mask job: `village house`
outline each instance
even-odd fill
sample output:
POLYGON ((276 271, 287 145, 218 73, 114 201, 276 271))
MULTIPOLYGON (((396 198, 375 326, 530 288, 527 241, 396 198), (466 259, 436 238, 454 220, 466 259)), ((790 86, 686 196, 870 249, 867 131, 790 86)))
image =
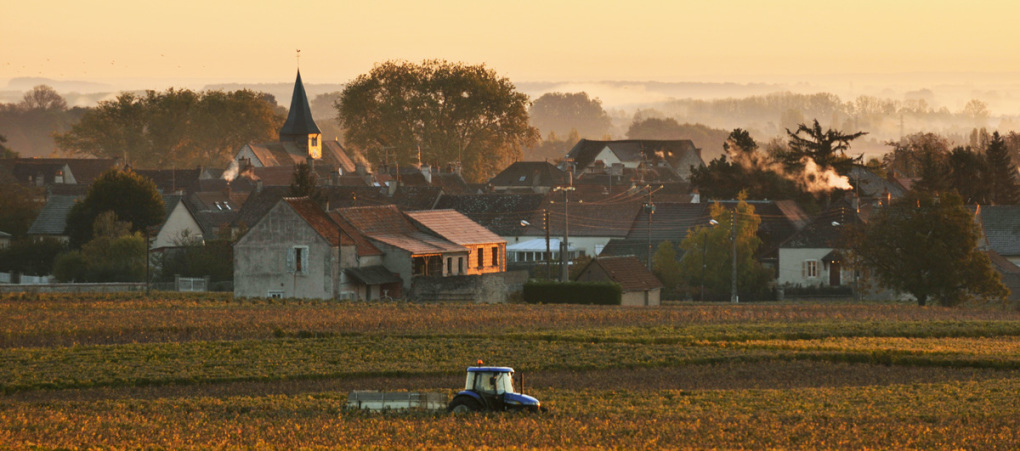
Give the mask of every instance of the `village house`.
POLYGON ((234 244, 234 295, 240 297, 300 298, 335 299, 340 297, 341 289, 339 275, 345 262, 341 261, 341 244, 354 248, 353 240, 341 232, 341 228, 312 201, 307 198, 284 198, 278 202, 234 244))
POLYGON ((607 257, 594 259, 583 269, 575 280, 579 282, 611 282, 619 284, 622 290, 621 305, 626 306, 660 306, 660 296, 663 285, 646 267, 643 262, 632 256, 625 257, 607 257))
POLYGON ((685 181, 690 179, 691 167, 704 167, 700 149, 690 140, 620 140, 604 141, 581 139, 568 153, 560 168, 576 177, 606 174, 620 178, 615 182, 626 184, 636 181, 643 183, 676 181, 676 177, 685 181))

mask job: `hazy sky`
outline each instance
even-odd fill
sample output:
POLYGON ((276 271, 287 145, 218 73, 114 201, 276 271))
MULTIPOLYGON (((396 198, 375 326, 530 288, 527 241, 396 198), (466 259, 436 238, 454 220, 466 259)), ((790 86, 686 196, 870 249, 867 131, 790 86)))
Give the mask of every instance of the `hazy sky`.
POLYGON ((1018 1, 864 0, 836 2, 820 0, 740 1, 529 1, 497 2, 476 0, 439 2, 366 0, 251 1, 183 0, 172 1, 104 0, 94 1, 6 0, 0 30, 0 84, 13 77, 45 77, 63 80, 147 80, 285 82, 293 80, 296 49, 301 49, 301 71, 307 83, 341 83, 369 70, 374 63, 392 59, 419 60, 437 58, 474 64, 483 63, 515 81, 609 80, 718 81, 767 81, 790 76, 806 80, 836 74, 871 74, 987 72, 1020 74, 1020 28, 1015 25, 1020 9, 1018 1))

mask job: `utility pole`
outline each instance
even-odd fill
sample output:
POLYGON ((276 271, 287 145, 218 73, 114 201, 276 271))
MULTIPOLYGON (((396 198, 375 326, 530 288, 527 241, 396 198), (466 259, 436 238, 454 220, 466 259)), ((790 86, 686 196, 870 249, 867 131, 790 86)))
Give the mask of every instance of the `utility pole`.
POLYGON ((569 279, 569 274, 568 267, 570 259, 569 258, 569 213, 568 209, 569 201, 569 192, 575 190, 571 183, 571 186, 563 186, 554 188, 554 191, 564 191, 564 237, 560 247, 561 277, 561 282, 567 282, 569 279))
POLYGON ((733 212, 731 236, 732 246, 732 263, 731 286, 731 303, 739 303, 739 297, 737 293, 737 230, 736 226, 738 215, 736 205, 733 212))
POLYGON ((648 192, 648 202, 644 204, 644 209, 648 217, 647 222, 647 251, 646 266, 650 272, 652 269, 652 247, 651 240, 652 218, 655 211, 655 206, 652 200, 652 194, 657 191, 663 188, 663 185, 653 191, 647 184, 645 188, 648 192))
POLYGON ((544 217, 544 224, 545 236, 546 252, 545 256, 547 273, 547 279, 551 281, 551 260, 550 237, 550 226, 549 219, 550 217, 548 209, 543 209, 544 217))

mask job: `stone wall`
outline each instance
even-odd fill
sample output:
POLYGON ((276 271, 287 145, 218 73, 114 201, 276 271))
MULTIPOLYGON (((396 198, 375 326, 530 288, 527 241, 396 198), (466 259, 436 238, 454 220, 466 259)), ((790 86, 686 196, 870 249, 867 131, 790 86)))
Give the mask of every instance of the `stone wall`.
POLYGON ((528 277, 528 273, 524 271, 507 271, 509 272, 493 273, 479 275, 439 277, 414 277, 407 298, 415 302, 436 302, 445 301, 479 303, 500 303, 507 302, 519 296, 528 277))
POLYGON ((0 293, 4 294, 13 293, 104 293, 127 292, 138 292, 145 291, 145 283, 59 283, 57 284, 34 284, 30 285, 10 284, 0 284, 0 293))

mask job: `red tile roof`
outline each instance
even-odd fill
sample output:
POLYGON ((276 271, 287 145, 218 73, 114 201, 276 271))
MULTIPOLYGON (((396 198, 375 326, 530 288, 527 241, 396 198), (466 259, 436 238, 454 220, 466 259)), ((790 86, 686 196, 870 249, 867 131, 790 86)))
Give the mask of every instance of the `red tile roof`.
POLYGON ((457 244, 466 246, 471 245, 497 243, 505 243, 506 241, 484 227, 474 222, 464 215, 452 209, 446 210, 436 210, 407 212, 406 215, 427 229, 440 236, 457 244))
POLYGON ((339 209, 337 213, 345 219, 360 232, 370 239, 411 252, 413 254, 436 254, 450 252, 466 252, 464 247, 440 238, 432 236, 420 231, 393 205, 385 206, 355 207, 339 209))
POLYGON ((587 281, 596 279, 590 278, 600 272, 594 269, 597 267, 613 282, 620 284, 623 292, 652 290, 664 287, 662 283, 646 268, 644 263, 632 256, 620 257, 597 258, 591 262, 577 279, 587 281))
POLYGON ((331 246, 346 245, 353 245, 355 244, 352 238, 340 232, 340 227, 313 201, 306 197, 293 198, 284 196, 283 200, 317 232, 321 236, 329 242, 331 246))

